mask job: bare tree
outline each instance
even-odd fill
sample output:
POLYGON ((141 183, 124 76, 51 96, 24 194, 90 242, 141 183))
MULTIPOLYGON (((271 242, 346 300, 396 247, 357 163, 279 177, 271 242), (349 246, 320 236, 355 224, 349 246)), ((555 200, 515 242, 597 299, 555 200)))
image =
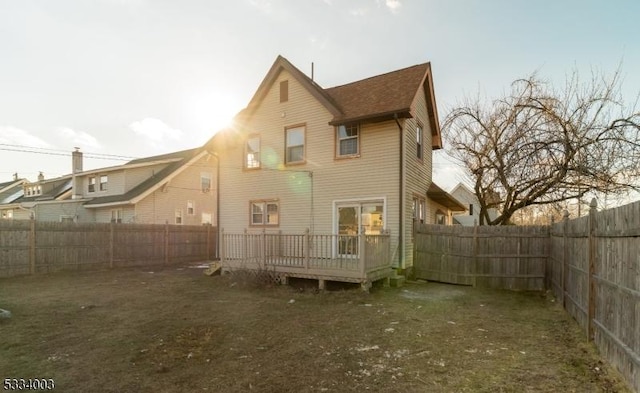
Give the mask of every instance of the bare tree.
POLYGON ((449 138, 449 154, 460 161, 473 181, 481 207, 480 216, 481 224, 499 225, 509 223, 515 212, 527 206, 550 204, 581 198, 588 193, 618 194, 637 187, 640 174, 640 116, 635 104, 630 108, 625 107, 621 99, 619 70, 609 79, 594 73, 589 83, 581 83, 577 71, 568 79, 563 89, 557 91, 535 74, 526 79, 517 80, 512 84, 510 93, 486 106, 479 99, 467 100, 463 105, 452 110, 445 119, 442 133, 449 138), (499 215, 491 221, 487 211, 494 207, 499 215))

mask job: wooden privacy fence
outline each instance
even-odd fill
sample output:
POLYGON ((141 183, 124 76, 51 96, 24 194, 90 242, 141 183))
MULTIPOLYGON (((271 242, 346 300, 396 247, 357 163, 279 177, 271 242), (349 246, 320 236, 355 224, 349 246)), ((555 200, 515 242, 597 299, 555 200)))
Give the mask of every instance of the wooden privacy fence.
POLYGON ((549 251, 549 228, 544 226, 480 226, 470 227, 421 224, 416 226, 414 238, 414 274, 418 278, 442 282, 483 287, 522 290, 543 290, 545 286, 545 266, 549 251))
POLYGON ((593 340, 600 351, 625 377, 636 391, 640 392, 640 201, 632 204, 597 213, 593 202, 589 216, 573 220, 565 220, 552 226, 551 237, 552 246, 548 266, 548 284, 567 311, 585 332, 589 340, 593 340))
POLYGON ((585 332, 588 339, 593 340, 603 355, 618 368, 636 391, 640 392, 640 202, 597 213, 594 200, 588 216, 570 220, 566 217, 562 222, 542 227, 518 227, 512 226, 490 227, 475 227, 420 225, 416 227, 414 269, 416 277, 436 281, 502 289, 540 290, 551 289, 565 309, 585 332))
POLYGON ((0 278, 25 274, 46 273, 60 270, 170 264, 214 259, 217 253, 217 228, 210 226, 188 226, 176 225, 76 223, 41 222, 34 220, 0 220, 0 278))

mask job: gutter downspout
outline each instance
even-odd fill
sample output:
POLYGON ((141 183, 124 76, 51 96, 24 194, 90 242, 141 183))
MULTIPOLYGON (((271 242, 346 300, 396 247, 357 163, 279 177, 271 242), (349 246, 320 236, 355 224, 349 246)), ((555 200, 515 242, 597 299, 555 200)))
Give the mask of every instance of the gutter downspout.
POLYGON ((213 151, 212 156, 216 157, 216 213, 215 217, 218 242, 215 255, 216 259, 220 260, 220 248, 222 240, 221 236, 220 223, 220 159, 217 153, 213 151))
POLYGON ((400 154, 399 161, 399 217, 398 252, 398 269, 404 269, 404 253, 405 249, 404 240, 404 219, 405 189, 404 185, 405 181, 404 176, 404 139, 403 128, 398 119, 398 114, 394 113, 394 118, 399 130, 399 142, 400 146, 399 153, 400 154))

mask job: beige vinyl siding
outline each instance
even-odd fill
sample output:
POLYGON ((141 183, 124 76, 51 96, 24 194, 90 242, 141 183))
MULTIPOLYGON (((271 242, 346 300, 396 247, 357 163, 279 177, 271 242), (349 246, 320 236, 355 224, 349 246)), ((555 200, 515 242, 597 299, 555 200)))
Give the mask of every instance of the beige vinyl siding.
POLYGON ((214 226, 216 211, 216 160, 209 156, 205 156, 188 167, 170 181, 166 187, 161 187, 136 204, 135 209, 135 223, 148 223, 163 224, 167 221, 170 225, 175 223, 175 209, 182 209, 183 225, 200 225, 203 212, 211 214, 214 226), (200 178, 201 172, 211 173, 212 187, 210 193, 202 193, 201 188, 200 178), (190 200, 194 202, 194 215, 187 215, 187 203, 190 200))
POLYGON ((84 208, 83 205, 84 201, 70 201, 62 201, 40 202, 32 209, 35 211, 36 219, 40 221, 48 221, 59 222, 61 216, 72 217, 76 217, 77 222, 94 222, 94 213, 84 208))
POLYGON ((83 198, 92 198, 116 195, 120 195, 125 193, 125 174, 123 169, 118 171, 107 172, 101 173, 97 173, 89 175, 79 175, 77 183, 80 187, 83 198), (100 190, 100 177, 103 175, 107 175, 108 179, 107 184, 107 190, 103 191, 100 190), (95 192, 88 192, 89 177, 96 176, 95 192))
POLYGON ((435 217, 437 210, 441 210, 446 216, 445 221, 445 225, 452 225, 452 215, 450 210, 446 207, 435 202, 435 201, 428 199, 427 202, 427 207, 426 224, 436 224, 436 217, 435 217))
POLYGON ((133 205, 125 205, 123 206, 104 207, 95 209, 95 222, 102 223, 107 223, 111 222, 111 216, 112 218, 111 210, 122 209, 122 224, 135 223, 135 210, 133 205))
POLYGON ((242 141, 234 147, 221 150, 221 210, 220 225, 227 233, 256 232, 263 231, 262 227, 249 227, 249 204, 251 200, 278 200, 280 215, 278 226, 264 228, 268 231, 281 231, 285 233, 301 233, 307 228, 318 234, 334 234, 334 202, 341 200, 361 200, 386 199, 386 228, 390 230, 394 240, 392 247, 395 252, 398 236, 399 140, 397 127, 394 121, 362 126, 360 132, 360 158, 335 160, 335 128, 328 124, 333 116, 314 97, 286 72, 282 72, 243 131, 247 134, 259 134, 261 138, 261 152, 262 170, 243 170, 244 148, 242 141), (305 164, 285 166, 285 127, 305 124, 306 129, 305 150, 305 164), (280 103, 279 87, 282 80, 289 80, 289 96, 287 102, 280 103))
MULTIPOLYGON (((412 112, 413 118, 404 121, 405 158, 405 175, 404 224, 405 263, 402 267, 409 268, 413 265, 413 250, 414 242, 412 229, 413 223, 413 200, 414 194, 421 195, 427 199, 426 194, 432 180, 432 137, 426 102, 424 87, 421 85, 412 105, 412 112), (419 123, 422 127, 423 133, 423 156, 421 161, 417 157, 416 127, 419 123)), ((426 217, 432 214, 429 203, 427 203, 426 217)))

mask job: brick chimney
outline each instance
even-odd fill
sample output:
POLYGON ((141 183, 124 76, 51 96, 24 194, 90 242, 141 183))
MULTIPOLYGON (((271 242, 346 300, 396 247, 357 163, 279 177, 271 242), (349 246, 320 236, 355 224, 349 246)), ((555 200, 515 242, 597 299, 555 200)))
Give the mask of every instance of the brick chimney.
POLYGON ((40 171, 38 177, 38 182, 43 182, 45 178, 43 173, 44 172, 40 171))
POLYGON ((77 179, 77 175, 83 171, 83 153, 81 152, 79 147, 75 147, 72 153, 72 199, 82 199, 82 193, 79 185, 77 179))

